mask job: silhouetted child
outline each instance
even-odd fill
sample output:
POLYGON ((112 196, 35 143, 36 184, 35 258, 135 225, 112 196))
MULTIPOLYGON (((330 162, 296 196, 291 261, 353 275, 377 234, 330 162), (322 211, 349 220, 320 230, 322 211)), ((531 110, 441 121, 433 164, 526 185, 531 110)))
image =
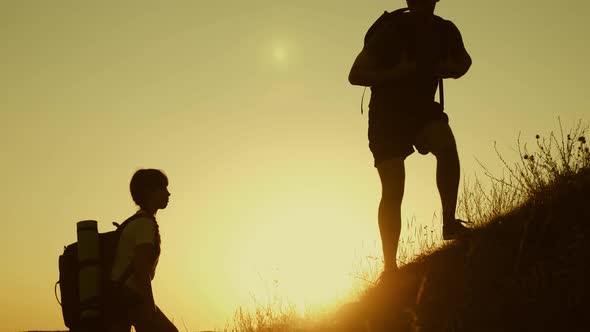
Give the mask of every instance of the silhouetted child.
POLYGON ((110 278, 115 285, 111 295, 111 301, 113 305, 108 325, 111 332, 130 331, 133 325, 137 332, 158 331, 179 331, 174 325, 160 310, 155 304, 151 283, 154 277, 161 250, 159 227, 155 217, 158 210, 166 208, 170 194, 167 188, 168 184, 168 179, 162 171, 154 169, 140 169, 133 176, 130 183, 131 196, 140 209, 135 214, 136 218, 129 222, 121 233, 113 267, 110 278))

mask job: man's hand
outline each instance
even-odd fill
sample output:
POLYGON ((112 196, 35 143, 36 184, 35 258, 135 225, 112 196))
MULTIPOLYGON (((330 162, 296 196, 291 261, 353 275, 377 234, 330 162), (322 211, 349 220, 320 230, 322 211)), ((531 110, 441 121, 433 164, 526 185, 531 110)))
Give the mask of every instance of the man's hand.
POLYGON ((395 80, 402 79, 409 77, 416 74, 417 70, 417 64, 415 60, 410 61, 409 59, 407 50, 403 50, 400 58, 400 62, 393 67, 393 68, 388 70, 388 76, 391 80, 395 80))

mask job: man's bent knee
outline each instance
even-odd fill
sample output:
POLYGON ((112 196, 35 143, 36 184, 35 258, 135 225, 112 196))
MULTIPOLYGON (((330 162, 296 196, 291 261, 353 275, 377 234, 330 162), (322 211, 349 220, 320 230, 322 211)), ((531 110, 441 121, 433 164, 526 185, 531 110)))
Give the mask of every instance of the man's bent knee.
POLYGON ((435 156, 437 160, 459 160, 457 148, 454 146, 451 147, 447 147, 439 149, 435 150, 437 151, 432 151, 433 155, 435 156))
POLYGON ((451 158, 455 155, 457 155, 457 151, 456 142, 452 131, 448 123, 444 122, 437 122, 426 127, 417 140, 421 144, 426 145, 429 151, 434 154, 438 159, 440 157, 445 158, 451 158))

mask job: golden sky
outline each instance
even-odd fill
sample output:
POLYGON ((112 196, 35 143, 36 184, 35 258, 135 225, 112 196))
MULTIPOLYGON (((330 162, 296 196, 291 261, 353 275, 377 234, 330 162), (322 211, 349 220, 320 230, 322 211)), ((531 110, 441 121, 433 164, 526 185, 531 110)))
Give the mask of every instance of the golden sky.
MULTIPOLYGON (((170 177, 171 205, 158 215, 163 239, 163 252, 154 284, 156 300, 170 317, 194 330, 222 327, 238 305, 250 302, 252 294, 261 299, 274 279, 278 280, 281 293, 301 307, 325 304, 346 293, 352 282, 350 274, 363 255, 380 251, 376 212, 381 188, 366 141, 367 118, 358 112, 362 89, 348 84, 346 77, 368 27, 384 11, 404 6, 400 0, 349 1, 319 0, 281 1, 4 1, 0 1, 0 171, 3 223, 0 235, 0 331, 64 328, 60 310, 52 292, 58 276, 57 259, 65 245, 75 241, 75 222, 85 219, 98 219, 100 231, 111 230, 111 221, 121 221, 134 212, 127 185, 136 168, 162 168, 170 177)), ((587 1, 469 1, 441 0, 436 13, 458 25, 474 65, 464 78, 445 84, 445 102, 458 143, 464 176, 480 172, 475 158, 498 170, 493 141, 511 160, 519 131, 532 143, 534 135, 556 129, 558 115, 567 128, 578 119, 588 119, 589 21, 584 18, 590 6, 587 1)), ((415 154, 408 158, 403 220, 416 216, 419 224, 432 225, 433 214, 440 208, 434 178, 435 158, 415 154)))

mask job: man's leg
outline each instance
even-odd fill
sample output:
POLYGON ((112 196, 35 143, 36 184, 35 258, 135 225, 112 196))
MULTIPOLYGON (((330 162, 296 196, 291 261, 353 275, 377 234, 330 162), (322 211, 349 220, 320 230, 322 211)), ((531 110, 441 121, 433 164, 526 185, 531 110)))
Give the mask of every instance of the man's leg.
POLYGON ((455 223, 455 217, 460 177, 460 164, 455 139, 451 129, 447 122, 440 121, 432 123, 426 126, 420 134, 417 140, 418 145, 424 146, 435 155, 437 161, 436 180, 441 200, 443 212, 443 223, 455 223))
POLYGON ((443 147, 439 150, 432 150, 437 160, 436 181, 441 199, 443 214, 443 222, 455 221, 456 208, 458 196, 458 190, 460 178, 460 163, 456 146, 455 140, 450 127, 446 123, 446 129, 443 128, 439 139, 443 140, 443 147))
POLYGON ((379 163, 377 167, 382 186, 382 194, 378 212, 378 222, 381 236, 385 267, 385 272, 396 271, 398 267, 396 259, 398 245, 401 229, 401 205, 404 191, 405 175, 404 158, 392 158, 379 163))

